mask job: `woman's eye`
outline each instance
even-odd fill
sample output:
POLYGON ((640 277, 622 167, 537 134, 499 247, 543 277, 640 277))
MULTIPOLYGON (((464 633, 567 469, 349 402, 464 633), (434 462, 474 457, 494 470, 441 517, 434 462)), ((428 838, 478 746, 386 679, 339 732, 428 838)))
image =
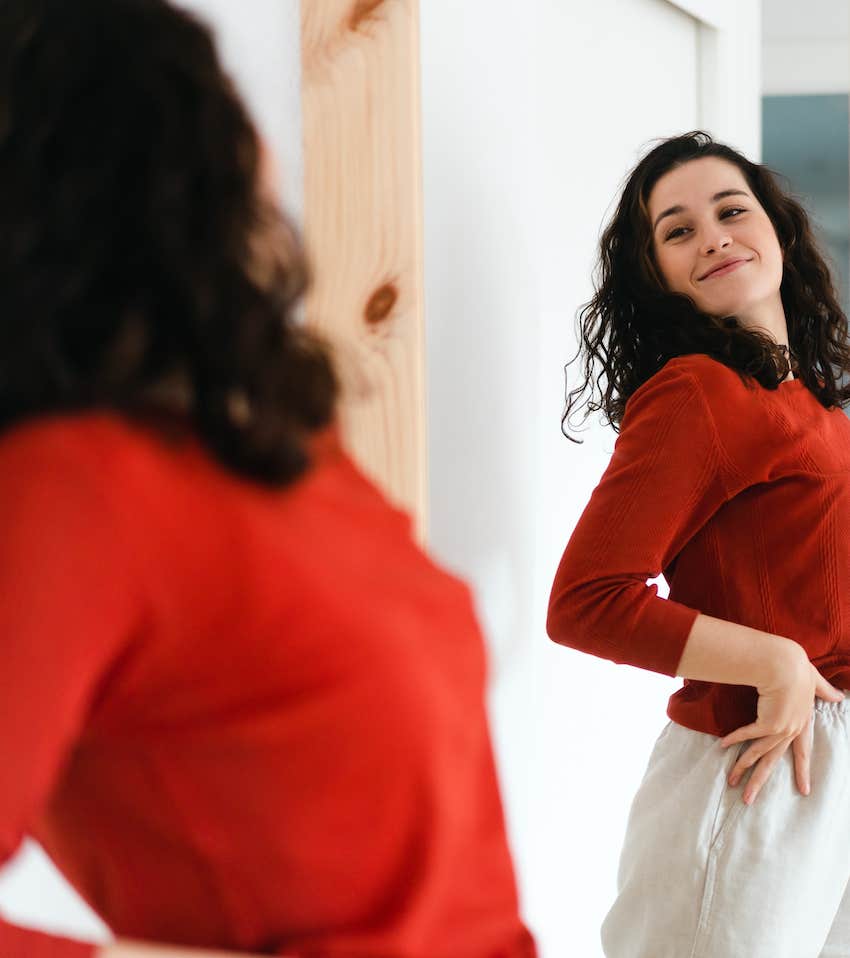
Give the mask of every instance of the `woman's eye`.
MULTIPOLYGON (((746 212, 746 208, 734 207, 722 211, 720 214, 721 219, 729 218, 731 216, 746 212)), ((687 231, 687 227, 677 227, 669 232, 664 239, 668 240, 675 239, 682 235, 687 231)))

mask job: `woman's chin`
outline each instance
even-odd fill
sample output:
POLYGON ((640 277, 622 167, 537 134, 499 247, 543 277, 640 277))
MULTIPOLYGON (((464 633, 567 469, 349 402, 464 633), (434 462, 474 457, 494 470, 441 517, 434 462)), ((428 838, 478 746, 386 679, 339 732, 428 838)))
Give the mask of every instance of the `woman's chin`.
POLYGON ((706 313, 718 319, 725 319, 731 317, 739 318, 742 313, 746 311, 749 302, 745 300, 735 300, 731 298, 724 302, 713 302, 700 307, 706 313))

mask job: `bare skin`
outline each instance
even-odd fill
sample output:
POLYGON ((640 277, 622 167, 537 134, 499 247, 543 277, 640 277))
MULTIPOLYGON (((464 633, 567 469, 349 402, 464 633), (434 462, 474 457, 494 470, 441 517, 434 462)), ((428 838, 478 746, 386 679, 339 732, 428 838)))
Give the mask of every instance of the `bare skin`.
POLYGON ((755 722, 734 731, 720 740, 722 748, 744 741, 753 741, 733 765, 728 781, 731 786, 737 786, 746 770, 754 767, 742 796, 747 805, 752 803, 789 746, 793 749, 796 785, 803 796, 810 793, 811 724, 815 696, 830 701, 842 701, 844 693, 827 682, 812 665, 802 647, 790 639, 705 615, 700 613, 694 623, 677 670, 680 676, 700 680, 752 686, 758 690, 758 716, 755 722))
POLYGON ((242 952, 238 953, 181 948, 164 945, 151 945, 126 941, 120 941, 104 947, 97 952, 97 958, 262 958, 258 955, 252 956, 242 952))
MULTIPOLYGON (((780 344, 788 345, 787 321, 779 292, 783 268, 783 252, 770 219, 753 194, 741 170, 734 164, 716 157, 704 157, 669 171, 656 182, 648 201, 656 260, 668 289, 688 295, 702 311, 718 316, 735 315, 744 326, 766 330, 780 344), (710 275, 722 263, 725 268, 710 275)), ((811 793, 810 764, 813 706, 816 697, 829 701, 841 701, 845 694, 831 685, 815 670, 801 646, 792 640, 701 614, 695 621, 678 668, 680 677, 754 686, 759 693, 757 721, 733 731, 719 741, 723 748, 750 740, 728 776, 730 786, 738 785, 747 769, 752 769, 742 800, 751 804, 788 748, 792 748, 797 788, 804 795, 811 793)))
POLYGON ((684 164, 661 177, 650 194, 648 208, 653 227, 653 244, 658 266, 669 289, 686 294, 705 312, 719 316, 735 315, 744 326, 766 330, 780 344, 788 345, 787 324, 780 293, 783 270, 783 253, 771 221, 753 194, 742 172, 736 165, 715 157, 707 157, 684 164), (731 271, 707 276, 708 271, 731 259, 738 259, 742 263, 731 271))

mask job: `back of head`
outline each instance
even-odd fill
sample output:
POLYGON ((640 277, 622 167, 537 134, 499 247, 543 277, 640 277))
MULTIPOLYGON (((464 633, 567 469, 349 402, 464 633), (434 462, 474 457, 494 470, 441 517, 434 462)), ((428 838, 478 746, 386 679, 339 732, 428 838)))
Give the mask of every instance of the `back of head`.
POLYGON ((0 0, 0 430, 36 414, 98 409, 187 423, 226 467, 272 483, 295 477, 305 466, 304 436, 329 420, 337 387, 325 350, 293 321, 292 311, 308 280, 299 239, 260 182, 260 150, 256 130, 219 59, 206 26, 162 0, 0 0))
POLYGON ((584 381, 568 395, 562 426, 571 415, 579 397, 603 375, 606 385, 597 402, 591 394, 585 415, 600 408, 615 428, 620 424, 628 397, 675 355, 705 353, 772 389, 788 374, 790 362, 826 407, 850 402, 850 386, 840 380, 850 374, 850 345, 847 341, 847 320, 838 303, 830 271, 816 243, 805 209, 780 183, 776 173, 698 130, 659 141, 628 174, 616 210, 601 235, 595 296, 581 309, 578 354, 584 356, 584 381), (790 358, 767 332, 748 327, 731 316, 704 313, 689 296, 669 290, 657 262, 648 207, 653 187, 670 170, 706 157, 715 157, 737 166, 771 223, 783 255, 780 295, 788 327, 790 358))

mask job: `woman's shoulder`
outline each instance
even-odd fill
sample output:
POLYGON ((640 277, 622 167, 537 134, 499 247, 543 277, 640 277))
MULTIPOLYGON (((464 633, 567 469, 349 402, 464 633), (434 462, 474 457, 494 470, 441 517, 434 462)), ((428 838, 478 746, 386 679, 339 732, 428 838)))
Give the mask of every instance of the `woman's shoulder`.
POLYGON ((123 509, 140 488, 163 489, 178 463, 191 470, 193 481, 203 483, 203 459, 196 441, 176 432, 169 434, 114 411, 94 410, 44 414, 22 420, 0 432, 0 490, 36 484, 65 499, 80 498, 108 501, 123 509))
POLYGON ((7 465, 14 462, 61 460, 84 460, 97 454, 107 448, 120 446, 130 442, 130 430, 118 417, 96 412, 43 414, 25 418, 6 427, 0 434, 0 463, 7 465))
POLYGON ((707 354, 691 353, 670 358, 661 368, 646 380, 632 393, 627 402, 627 408, 652 403, 667 404, 678 401, 700 401, 710 409, 719 402, 726 404, 735 402, 736 398, 746 396, 748 388, 747 377, 742 377, 739 372, 707 354))
POLYGON ((116 468, 118 461, 126 457, 125 448, 133 439, 119 421, 96 414, 69 413, 32 416, 8 426, 0 434, 0 522, 5 534, 25 535, 34 539, 52 529, 66 547, 84 551, 95 544, 118 563, 123 552, 118 543, 127 540, 128 525, 136 514, 128 507, 127 470, 116 468), (80 541, 64 542, 72 530, 88 529, 80 541))
POLYGON ((727 391, 736 383, 740 389, 746 389, 748 377, 738 370, 707 354, 701 353, 691 353, 670 358, 656 375, 670 378, 686 376, 694 379, 708 392, 721 388, 727 391))

